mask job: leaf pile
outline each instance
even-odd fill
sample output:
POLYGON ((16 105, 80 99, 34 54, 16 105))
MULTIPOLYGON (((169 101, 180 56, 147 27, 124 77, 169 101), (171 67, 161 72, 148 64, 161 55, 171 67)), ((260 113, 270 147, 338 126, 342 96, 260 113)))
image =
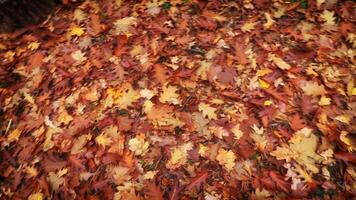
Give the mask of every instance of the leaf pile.
POLYGON ((351 1, 323 0, 311 1, 277 1, 255 0, 233 1, 204 1, 194 0, 154 1, 88 0, 71 10, 61 10, 41 25, 1 36, 0 45, 0 199, 156 199, 313 199, 317 198, 350 199, 356 195, 356 138, 355 31, 355 3, 351 1))

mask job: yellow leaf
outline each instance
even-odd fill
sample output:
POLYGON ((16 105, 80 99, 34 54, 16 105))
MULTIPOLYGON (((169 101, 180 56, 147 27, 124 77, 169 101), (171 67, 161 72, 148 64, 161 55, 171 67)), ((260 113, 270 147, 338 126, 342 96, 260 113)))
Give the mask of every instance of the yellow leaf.
POLYGON ((270 86, 270 84, 262 79, 258 79, 259 84, 261 88, 266 89, 268 89, 270 86))
POLYGON ((226 151, 225 149, 221 148, 222 149, 219 149, 217 157, 216 155, 216 159, 219 163, 219 164, 223 166, 229 171, 233 170, 233 169, 235 165, 236 156, 235 155, 231 150, 226 151))
POLYGON ((32 96, 26 92, 22 93, 24 94, 24 99, 28 101, 29 103, 34 104, 35 104, 35 102, 32 96))
POLYGON ((90 133, 88 134, 79 136, 79 137, 74 140, 73 145, 71 149, 71 154, 75 154, 83 152, 86 150, 84 147, 87 143, 89 141, 92 139, 92 135, 90 133))
POLYGON ((356 151, 356 142, 349 133, 345 131, 341 131, 340 138, 341 141, 347 145, 347 150, 350 151, 356 151))
POLYGON ((311 96, 315 96, 324 95, 326 92, 324 85, 320 85, 316 82, 312 81, 302 81, 300 84, 301 89, 306 93, 304 94, 311 96))
POLYGON ((49 172, 48 181, 50 184, 53 190, 57 191, 62 184, 64 183, 64 179, 63 177, 66 173, 67 175, 68 170, 69 169, 65 168, 61 170, 60 169, 57 173, 51 172, 49 172))
POLYGON ((236 140, 240 139, 243 135, 243 133, 240 128, 240 124, 237 124, 231 128, 231 131, 234 135, 234 137, 236 140))
POLYGON ((115 22, 114 21, 115 33, 117 35, 124 34, 128 34, 131 26, 136 24, 137 20, 135 17, 127 17, 120 19, 115 22))
POLYGON ((265 106, 269 106, 273 104, 274 103, 270 100, 265 100, 263 104, 265 106))
POLYGON ((268 55, 268 59, 271 61, 273 61, 275 65, 278 65, 276 66, 283 70, 287 70, 291 68, 291 66, 282 59, 271 53, 268 55))
POLYGON ((284 147, 279 147, 279 145, 276 149, 269 154, 271 155, 275 157, 276 157, 277 160, 286 160, 286 162, 290 162, 292 159, 294 160, 298 158, 298 153, 294 151, 288 146, 284 147))
POLYGON ((138 45, 134 45, 130 52, 129 52, 131 57, 135 57, 144 53, 145 51, 143 47, 144 46, 138 45))
POLYGON ((302 167, 297 164, 295 164, 295 171, 299 173, 308 183, 312 183, 313 181, 312 177, 308 174, 310 173, 308 173, 302 169, 302 167))
POLYGON ((143 105, 143 109, 146 114, 150 113, 154 105, 151 100, 146 100, 143 105))
POLYGON ((145 180, 149 180, 154 179, 154 178, 158 172, 158 170, 154 170, 156 171, 148 171, 143 175, 143 179, 145 180))
POLYGON ((21 134, 21 130, 17 129, 14 130, 7 136, 6 141, 9 143, 14 142, 12 141, 17 141, 19 138, 21 134))
POLYGON ((79 63, 83 62, 84 61, 88 59, 85 57, 85 53, 84 53, 80 50, 78 50, 76 51, 72 53, 71 52, 71 57, 76 61, 79 63))
POLYGON ((267 22, 263 24, 264 28, 268 29, 269 28, 276 22, 274 21, 269 13, 264 13, 265 15, 266 21, 267 22))
POLYGON ((61 112, 57 119, 57 121, 60 123, 64 123, 62 124, 67 125, 71 120, 72 122, 73 118, 72 116, 68 114, 66 110, 65 110, 61 112))
POLYGON ((272 71, 272 70, 268 68, 263 68, 265 69, 261 69, 257 71, 256 75, 260 77, 261 76, 267 75, 268 74, 274 71, 272 71))
POLYGON ((38 41, 34 41, 34 42, 29 43, 27 47, 29 49, 32 51, 37 50, 39 48, 40 44, 38 41))
POLYGON ((317 173, 319 172, 319 168, 314 163, 322 159, 322 157, 315 152, 317 148, 318 142, 318 138, 315 134, 311 134, 308 138, 305 134, 300 132, 301 133, 295 133, 295 135, 289 140, 290 144, 289 145, 291 149, 299 154, 299 156, 295 159, 299 164, 304 166, 313 173, 317 173))
POLYGON ((324 10, 322 14, 320 15, 323 20, 324 20, 326 25, 335 25, 335 22, 336 18, 334 16, 335 12, 334 14, 334 11, 324 10))
POLYGON ((320 106, 325 106, 330 105, 331 99, 323 95, 322 95, 318 103, 320 106))
POLYGON ((101 134, 95 138, 96 143, 99 145, 103 146, 105 148, 107 146, 111 145, 113 142, 111 138, 106 134, 103 133, 101 134))
POLYGON ((352 117, 350 115, 344 114, 345 115, 340 115, 334 118, 334 119, 339 121, 345 124, 350 124, 352 117))
POLYGON ((27 176, 31 178, 33 177, 36 177, 38 175, 38 171, 37 171, 36 167, 32 166, 28 166, 25 168, 25 172, 29 175, 27 176))
POLYGON ((43 193, 41 192, 36 192, 38 193, 34 193, 29 196, 27 200, 43 200, 43 193))
POLYGON ((202 112, 203 116, 206 117, 211 120, 212 119, 217 119, 217 116, 215 112, 217 109, 212 107, 208 104, 202 103, 200 103, 198 107, 199 111, 202 112))
POLYGON ((216 98, 212 99, 209 101, 211 104, 221 105, 226 103, 222 100, 217 98, 216 98))
POLYGON ((79 9, 77 9, 74 11, 74 15, 73 19, 77 21, 79 23, 85 20, 86 18, 87 20, 87 16, 86 14, 83 10, 79 9))
POLYGON ((173 117, 163 117, 157 120, 157 124, 160 126, 167 126, 180 127, 184 126, 185 123, 178 119, 173 117))
POLYGON ((178 168, 183 165, 187 162, 188 151, 193 149, 193 144, 190 142, 189 142, 173 149, 171 152, 171 157, 168 161, 166 166, 170 169, 174 169, 178 168))
POLYGON ((354 87, 354 83, 352 79, 350 80, 349 81, 347 85, 347 94, 348 96, 352 96, 356 95, 356 87, 354 87))
POLYGON ((155 96, 154 92, 152 90, 146 89, 142 89, 140 92, 140 96, 149 100, 154 96, 155 96))
POLYGON ((252 128, 252 134, 250 136, 254 141, 259 149, 263 151, 265 148, 267 144, 267 139, 265 135, 264 136, 264 131, 263 127, 259 128, 258 127, 255 123, 251 128, 252 128))
POLYGON ((86 100, 93 102, 97 101, 99 99, 100 95, 95 88, 93 88, 89 90, 84 96, 86 100))
POLYGON ((207 80, 207 73, 209 70, 212 64, 211 62, 206 61, 202 61, 200 66, 197 70, 197 72, 196 72, 199 77, 203 80, 207 80))
POLYGON ((77 36, 79 37, 84 34, 85 30, 85 28, 79 27, 73 27, 72 29, 71 27, 69 34, 72 36, 77 36))
POLYGON ((5 58, 11 60, 12 61, 13 60, 15 55, 16 55, 16 52, 9 50, 11 51, 7 51, 4 55, 5 58))
POLYGON ((255 27, 257 23, 258 22, 254 22, 248 21, 241 27, 242 32, 251 32, 255 27))
POLYGON ((141 97, 139 91, 133 89, 130 83, 124 83, 121 87, 117 89, 109 88, 107 89, 108 97, 108 98, 112 98, 114 102, 113 103, 120 108, 125 109, 132 105, 133 101, 134 102, 141 97))
POLYGON ((178 89, 178 88, 174 86, 170 86, 166 84, 166 85, 162 88, 163 90, 160 96, 159 101, 162 103, 171 103, 176 105, 180 104, 179 95, 180 94, 176 93, 178 89))
POLYGON ((135 153, 135 155, 144 155, 148 150, 149 144, 150 143, 144 140, 144 136, 142 133, 134 138, 130 139, 128 145, 129 143, 129 149, 135 153))

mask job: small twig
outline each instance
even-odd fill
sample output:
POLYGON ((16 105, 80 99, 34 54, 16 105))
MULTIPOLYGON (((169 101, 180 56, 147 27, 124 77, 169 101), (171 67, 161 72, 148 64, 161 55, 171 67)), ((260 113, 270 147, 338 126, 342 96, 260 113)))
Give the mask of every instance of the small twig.
POLYGON ((6 129, 5 133, 6 135, 9 130, 12 123, 12 119, 10 119, 6 129))

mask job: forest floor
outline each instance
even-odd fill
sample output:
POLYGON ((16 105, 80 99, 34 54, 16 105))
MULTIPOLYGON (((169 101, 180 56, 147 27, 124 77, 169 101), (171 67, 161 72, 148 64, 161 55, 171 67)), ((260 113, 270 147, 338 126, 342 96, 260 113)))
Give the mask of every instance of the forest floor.
POLYGON ((199 199, 211 200, 226 199, 353 199, 356 194, 356 96, 355 77, 356 17, 354 1, 320 0, 283 2, 275 0, 205 1, 194 0, 152 1, 88 0, 76 7, 68 9, 60 8, 42 24, 0 36, 0 199, 27 199, 32 200, 55 199, 117 199, 125 200, 148 199, 154 200, 199 199))

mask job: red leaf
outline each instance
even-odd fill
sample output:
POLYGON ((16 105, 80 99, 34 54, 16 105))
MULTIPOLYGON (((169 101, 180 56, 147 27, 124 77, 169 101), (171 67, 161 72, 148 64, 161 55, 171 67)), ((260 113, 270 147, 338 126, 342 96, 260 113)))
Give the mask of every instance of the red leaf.
POLYGON ((286 181, 284 180, 284 176, 280 175, 279 173, 274 171, 270 171, 270 176, 275 183, 277 187, 278 188, 287 193, 289 192, 290 184, 286 181))
POLYGON ((299 114, 296 114, 290 117, 288 117, 288 119, 290 122, 291 128, 295 131, 297 131, 305 127, 306 125, 306 124, 305 120, 301 118, 299 114))
POLYGON ((191 190, 193 187, 197 187, 198 188, 201 184, 203 182, 208 178, 208 172, 204 171, 206 172, 202 172, 198 174, 193 178, 191 180, 189 184, 186 188, 187 190, 191 190))
POLYGON ((245 52, 245 48, 242 44, 240 40, 236 40, 236 42, 234 44, 235 54, 237 57, 239 63, 243 65, 247 64, 248 62, 247 56, 246 56, 245 52))
POLYGON ((335 152, 334 154, 336 159, 338 159, 342 160, 346 162, 356 163, 356 154, 354 154, 347 152, 335 152))
POLYGON ((148 191, 147 192, 147 196, 148 196, 150 200, 163 200, 163 193, 160 188, 161 187, 159 187, 153 183, 151 182, 147 182, 146 185, 148 191))

